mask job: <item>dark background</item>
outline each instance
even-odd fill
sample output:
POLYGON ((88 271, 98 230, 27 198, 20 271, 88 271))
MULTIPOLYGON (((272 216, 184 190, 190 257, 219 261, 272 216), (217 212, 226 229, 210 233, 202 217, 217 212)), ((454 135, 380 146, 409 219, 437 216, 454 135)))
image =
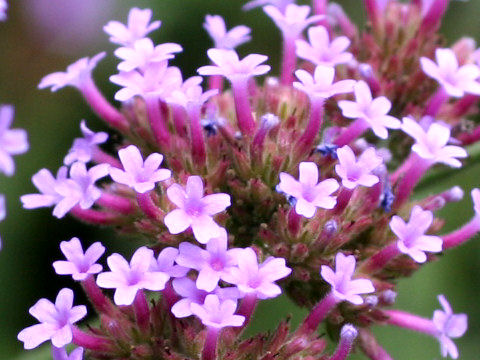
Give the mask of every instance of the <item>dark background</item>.
MULTIPOLYGON (((128 256, 136 244, 135 240, 116 237, 111 231, 86 227, 68 218, 57 220, 51 216, 51 209, 28 211, 21 209, 19 195, 35 191, 30 179, 35 172, 44 167, 56 172, 74 138, 79 135, 79 123, 84 117, 94 130, 105 129, 73 88, 66 88, 55 94, 35 89, 39 81, 46 74, 61 70, 78 58, 107 50, 110 56, 97 67, 94 77, 109 99, 113 98, 115 87, 108 83, 108 77, 115 72, 116 61, 111 54, 114 48, 101 28, 110 18, 125 21, 129 7, 152 7, 155 19, 163 20, 162 28, 151 36, 158 42, 176 42, 184 45, 184 52, 173 62, 183 70, 185 76, 193 75, 196 68, 207 63, 206 50, 212 45, 202 27, 205 14, 222 14, 226 19, 228 27, 244 23, 252 28, 253 41, 240 49, 240 54, 255 52, 269 55, 274 74, 278 72, 280 36, 273 24, 260 9, 245 13, 240 10, 242 0, 158 0, 154 1, 96 0, 10 0, 9 20, 0 24, 0 103, 14 103, 17 112, 15 126, 28 129, 31 148, 27 154, 16 157, 17 172, 13 178, 0 177, 0 193, 6 193, 8 204, 8 217, 0 226, 3 248, 0 253, 0 359, 49 359, 48 355, 23 351, 15 336, 19 330, 34 323, 34 319, 28 314, 28 308, 42 297, 53 299, 61 287, 80 288, 67 278, 55 276, 51 263, 61 257, 58 243, 77 235, 86 243, 101 241, 107 246, 108 252, 121 251, 128 256)), ((480 340, 479 279, 480 247, 478 238, 461 248, 453 250, 437 262, 428 265, 413 277, 400 283, 397 307, 428 317, 439 307, 435 295, 442 293, 449 299, 455 311, 469 313, 469 329, 467 335, 458 341, 462 359, 477 360, 480 340)), ((441 358, 437 342, 433 339, 398 329, 384 327, 375 329, 381 342, 396 360, 428 360, 441 358)), ((468 220, 473 212, 468 190, 480 185, 480 165, 473 165, 419 192, 426 193, 458 184, 465 188, 467 196, 463 202, 450 205, 443 213, 447 220, 446 232, 468 220)), ((442 30, 449 44, 465 35, 480 39, 480 0, 467 2, 452 1, 442 30)), ((284 298, 261 305, 250 331, 274 329, 282 314, 294 313, 296 323, 301 319, 302 311, 293 307, 284 298)), ((364 17, 361 0, 340 0, 355 21, 360 22, 364 17)), ((82 304, 83 300, 79 294, 75 302, 82 304)))

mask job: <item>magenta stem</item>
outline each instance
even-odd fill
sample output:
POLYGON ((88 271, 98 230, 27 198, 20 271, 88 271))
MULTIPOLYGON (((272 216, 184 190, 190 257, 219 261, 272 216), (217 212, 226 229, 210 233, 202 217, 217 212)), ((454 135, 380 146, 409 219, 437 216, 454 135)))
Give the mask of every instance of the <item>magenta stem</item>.
POLYGON ((378 6, 378 0, 364 0, 364 4, 368 18, 372 24, 372 26, 378 30, 379 21, 380 17, 380 10, 378 6))
POLYGON ((202 360, 215 360, 216 358, 216 351, 218 339, 220 333, 220 329, 215 328, 211 327, 208 327, 205 341, 204 346, 202 352, 202 360))
POLYGON ((264 125, 260 126, 256 134, 255 135, 252 143, 250 149, 252 156, 252 157, 256 162, 258 164, 262 163, 261 162, 265 139, 269 131, 269 127, 267 126, 262 126, 264 125))
POLYGON ((417 161, 417 156, 413 153, 411 153, 408 158, 404 160, 402 164, 391 174, 390 179, 393 185, 394 184, 395 184, 400 177, 410 168, 415 161, 417 161))
POLYGON ((237 118, 238 125, 242 134, 245 136, 251 137, 254 134, 256 127, 255 121, 253 117, 249 97, 249 91, 248 78, 244 79, 240 79, 232 82, 232 86, 234 97, 235 107, 237 118))
POLYGON ((369 128, 368 124, 365 120, 361 119, 357 119, 351 123, 348 127, 343 130, 339 136, 335 139, 334 144, 340 147, 344 146, 349 144, 365 133, 369 128))
POLYGON ((114 351, 115 347, 112 341, 106 338, 86 333, 81 330, 75 326, 72 326, 73 343, 81 347, 97 352, 109 352, 114 351))
POLYGON ((137 196, 137 202, 140 208, 150 219, 157 220, 161 219, 164 215, 161 209, 156 206, 151 196, 150 192, 146 192, 148 193, 138 193, 137 196))
POLYGON ((449 4, 449 0, 435 0, 430 6, 429 11, 425 15, 422 22, 420 29, 420 34, 425 34, 435 30, 438 28, 449 4))
POLYGON ((309 334, 314 332, 318 327, 321 322, 326 318, 330 311, 334 308, 336 304, 336 300, 333 294, 329 293, 314 307, 310 313, 303 322, 299 329, 297 331, 303 334, 309 334))
POLYGON ((291 207, 288 213, 288 229, 291 236, 296 236, 300 230, 301 222, 301 215, 297 214, 294 207, 291 207))
POLYGON ((387 324, 415 331, 429 335, 436 336, 438 331, 435 326, 432 320, 423 318, 415 315, 398 310, 385 310, 384 313, 388 318, 386 321, 387 324))
POLYGON ((79 88, 84 98, 89 105, 106 123, 115 128, 123 132, 127 132, 129 128, 128 122, 124 116, 113 106, 107 101, 103 95, 99 90, 94 82, 92 78, 88 78, 79 88))
POLYGON ((175 104, 171 104, 173 115, 173 119, 175 128, 177 135, 181 136, 182 137, 186 137, 188 133, 187 131, 186 114, 185 110, 184 108, 180 106, 175 104))
POLYGON ((162 296, 164 299, 168 308, 171 309, 174 304, 178 301, 178 297, 174 289, 173 288, 171 281, 167 281, 165 288, 162 292, 162 296))
POLYGON ((245 321, 240 329, 241 329, 245 328, 248 324, 255 310, 258 301, 257 297, 255 293, 251 293, 253 294, 247 294, 243 299, 237 312, 237 314, 245 317, 245 321))
POLYGON ((409 169, 408 169, 398 185, 397 190, 395 197, 394 208, 397 209, 408 199, 411 194, 413 190, 425 173, 431 166, 432 164, 431 162, 414 155, 411 162, 409 169))
POLYGON ((114 194, 103 192, 101 196, 96 203, 99 205, 126 215, 132 214, 135 210, 135 205, 128 199, 114 194))
POLYGON ((93 275, 89 275, 86 279, 81 282, 82 287, 87 296, 91 303, 94 307, 97 312, 102 313, 108 314, 112 315, 115 311, 115 307, 111 301, 101 290, 96 283, 93 275))
POLYGON ((339 344, 335 353, 331 356, 329 360, 345 360, 351 352, 355 338, 349 337, 341 337, 340 340, 339 344))
POLYGON ((346 208, 348 205, 353 194, 353 190, 342 187, 337 197, 337 202, 333 212, 337 215, 341 214, 346 208))
POLYGON ((443 104, 447 102, 449 98, 449 96, 443 87, 440 87, 436 92, 430 99, 425 109, 423 114, 424 116, 428 116, 435 117, 439 112, 439 111, 443 104))
POLYGON ((120 219, 118 214, 107 212, 99 211, 91 209, 81 209, 77 204, 70 212, 71 215, 77 218, 82 221, 92 224, 99 225, 110 225, 118 223, 120 219))
POLYGON ((204 136, 203 129, 201 125, 201 110, 200 106, 194 106, 190 108, 189 107, 188 112, 190 120, 190 133, 192 150, 192 158, 195 165, 199 167, 203 167, 206 163, 206 149, 204 136))
POLYGON ((316 138, 322 125, 323 119, 323 110, 324 100, 320 98, 311 98, 311 103, 310 116, 309 121, 303 133, 297 142, 295 149, 296 155, 295 159, 300 159, 305 155, 310 153, 313 147, 316 138))
POLYGON ((210 76, 208 79, 209 90, 213 90, 217 89, 219 92, 220 94, 223 90, 223 86, 224 80, 222 76, 218 75, 212 75, 214 76, 210 76))
POLYGON ((293 74, 295 70, 296 66, 296 55, 295 40, 298 38, 283 34, 283 45, 281 77, 281 84, 286 86, 290 86, 293 82, 293 74))
POLYGON ((453 111, 453 116, 458 117, 465 115, 468 112, 470 108, 478 102, 480 98, 478 95, 468 94, 462 98, 455 103, 453 111))
POLYGON ((366 197, 366 200, 363 207, 363 212, 365 213, 369 213, 379 206, 380 198, 383 192, 384 188, 384 181, 380 180, 377 184, 373 185, 369 190, 366 197))
POLYGON ((149 307, 148 302, 143 291, 144 290, 138 290, 133 303, 134 311, 137 324, 141 332, 147 336, 150 332, 150 311, 149 307))
POLYGON ((458 138, 462 143, 464 145, 466 145, 474 143, 480 140, 480 125, 473 130, 473 131, 466 133, 461 134, 458 138))
POLYGON ((449 234, 443 236, 443 248, 444 250, 459 246, 469 240, 477 234, 480 230, 480 215, 475 215, 472 220, 459 229, 449 234))
POLYGON ((154 97, 146 97, 145 99, 147 111, 151 128, 158 146, 160 149, 164 149, 168 147, 170 142, 170 134, 168 128, 167 122, 164 116, 160 107, 160 102, 158 98, 154 97))
POLYGON ((121 162, 109 154, 106 153, 99 148, 97 146, 97 148, 93 150, 92 156, 92 160, 97 163, 100 164, 105 163, 117 168, 123 168, 121 162))
POLYGON ((364 329, 360 329, 359 331, 360 345, 362 349, 366 356, 373 360, 394 360, 378 343, 374 336, 368 330, 364 329))
POLYGON ((361 268, 362 272, 367 273, 373 273, 378 271, 384 268, 384 266, 394 258, 400 254, 400 252, 396 243, 392 243, 381 250, 372 256, 361 268))

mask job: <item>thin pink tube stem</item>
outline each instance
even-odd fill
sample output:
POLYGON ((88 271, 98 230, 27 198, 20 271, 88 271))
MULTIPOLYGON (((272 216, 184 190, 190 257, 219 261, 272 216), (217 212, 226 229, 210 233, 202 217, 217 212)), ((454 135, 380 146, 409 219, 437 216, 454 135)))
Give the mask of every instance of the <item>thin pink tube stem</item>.
POLYGON ((368 273, 373 273, 380 270, 394 258, 400 254, 400 252, 396 243, 392 243, 381 250, 372 256, 361 268, 362 271, 368 273))
POLYGON ((297 331, 303 334, 310 334, 314 332, 318 327, 321 322, 326 318, 330 311, 334 308, 336 304, 336 300, 333 294, 329 293, 315 306, 297 331))
POLYGON ((200 167, 204 166, 206 163, 206 149, 204 136, 203 129, 200 122, 201 120, 201 110, 200 106, 194 106, 188 110, 190 121, 190 133, 192 150, 192 157, 194 164, 200 167))
POLYGON ((415 331, 429 335, 434 336, 436 335, 438 331, 435 326, 432 320, 428 319, 398 310, 385 310, 384 313, 389 317, 386 321, 387 324, 415 331))
POLYGON ((220 333, 220 329, 215 328, 211 327, 208 327, 207 332, 206 338, 202 352, 202 360, 215 360, 216 358, 216 351, 218 339, 220 333))
POLYGON ((160 102, 158 98, 154 97, 148 97, 145 99, 147 111, 151 128, 158 146, 160 149, 164 149, 168 147, 170 143, 170 135, 167 124, 166 120, 163 115, 160 106, 160 102))
POLYGON ((249 91, 248 78, 246 79, 242 79, 232 82, 232 88, 234 96, 235 107, 237 118, 238 125, 243 136, 252 137, 255 131, 256 127, 251 108, 249 96, 249 91))
POLYGON ((289 36, 284 34, 283 37, 283 45, 281 77, 281 84, 286 86, 290 86, 293 82, 293 74, 295 70, 296 66, 296 52, 295 43, 296 37, 289 36))
POLYGON ((443 87, 442 87, 437 90, 437 91, 430 99, 424 111, 423 115, 428 116, 435 117, 438 113, 442 106, 444 104, 448 101, 449 97, 449 96, 446 92, 443 87))
POLYGON ((369 125, 364 119, 358 119, 353 122, 345 129, 342 132, 339 136, 335 139, 334 144, 340 147, 344 146, 349 144, 365 133, 369 129, 369 125))
POLYGON ((459 246, 469 240, 477 234, 480 230, 480 216, 476 215, 472 220, 459 229, 449 234, 443 236, 443 248, 444 250, 459 246))
POLYGON ((321 128, 323 120, 323 110, 324 100, 317 98, 311 98, 311 105, 310 116, 309 121, 303 133, 297 142, 295 149, 296 155, 295 159, 299 159, 311 152, 316 138, 321 128))

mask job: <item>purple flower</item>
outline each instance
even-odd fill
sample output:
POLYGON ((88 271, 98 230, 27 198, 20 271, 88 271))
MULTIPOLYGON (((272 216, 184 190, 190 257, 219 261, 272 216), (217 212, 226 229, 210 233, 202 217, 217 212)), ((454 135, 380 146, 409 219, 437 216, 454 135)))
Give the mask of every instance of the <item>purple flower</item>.
POLYGON ((311 10, 311 7, 307 5, 300 6, 293 3, 287 5, 284 11, 281 10, 275 6, 269 5, 263 7, 264 12, 271 18, 282 32, 286 38, 297 39, 305 29, 311 24, 323 19, 325 15, 315 15, 308 18, 311 10))
POLYGON ((437 123, 431 124, 426 131, 414 120, 408 117, 404 117, 401 129, 406 133, 415 139, 416 142, 411 149, 422 158, 434 163, 443 163, 452 167, 461 167, 461 162, 456 158, 466 158, 468 155, 466 151, 461 147, 457 146, 447 145, 450 140, 450 129, 444 125, 437 123))
POLYGON ((79 88, 88 81, 91 80, 91 74, 97 63, 105 57, 106 53, 102 52, 91 58, 85 57, 68 66, 66 72, 56 72, 48 75, 43 78, 38 86, 40 90, 51 86, 51 91, 54 92, 66 86, 72 86, 79 88))
POLYGON ((187 180, 186 189, 177 184, 171 185, 167 190, 167 195, 170 201, 179 208, 173 210, 165 216, 164 221, 170 233, 177 234, 182 232, 191 227, 195 237, 200 243, 205 244, 212 238, 221 235, 222 228, 214 222, 213 215, 224 211, 230 204, 230 195, 223 193, 213 194, 204 196, 204 191, 202 179, 198 176, 190 176, 187 180))
POLYGON ((437 337, 440 343, 441 347, 442 356, 446 358, 449 354, 454 359, 459 358, 459 353, 457 347, 451 339, 463 336, 467 329, 468 325, 467 314, 454 314, 449 303, 443 295, 439 295, 438 299, 443 309, 434 311, 433 318, 433 322, 438 332, 437 337))
POLYGON ((324 280, 331 285, 333 294, 337 301, 347 301, 353 304, 358 305, 363 304, 363 300, 360 294, 366 294, 374 292, 375 289, 371 281, 367 279, 361 279, 351 280, 355 270, 356 262, 354 255, 345 256, 343 253, 337 253, 335 260, 335 272, 330 267, 323 265, 321 267, 321 275, 324 280))
POLYGON ((63 199, 56 189, 58 185, 64 182, 67 178, 68 167, 62 167, 58 170, 56 178, 52 175, 50 171, 46 169, 42 169, 32 176, 32 181, 35 186, 40 192, 40 194, 29 194, 21 196, 20 199, 25 209, 32 209, 42 207, 49 207, 57 204, 63 199))
POLYGON ((251 0, 243 6, 243 10, 247 11, 257 7, 262 7, 270 4, 278 8, 279 10, 284 11, 288 5, 294 2, 294 0, 251 0))
POLYGON ((68 261, 54 261, 53 266, 56 273, 60 275, 72 275, 73 279, 77 281, 83 281, 91 274, 96 274, 102 272, 102 266, 96 263, 106 250, 99 241, 93 244, 84 252, 79 239, 75 237, 68 241, 61 241, 60 246, 61 250, 67 260, 68 261))
POLYGON ((353 151, 349 146, 346 145, 336 150, 339 162, 335 167, 335 171, 342 180, 342 185, 346 188, 352 190, 359 186, 371 187, 372 186, 379 182, 378 176, 372 174, 373 171, 383 163, 382 157, 378 156, 374 148, 370 147, 361 154, 357 160, 353 151))
POLYGON ((77 138, 75 139, 71 148, 67 154, 64 159, 64 164, 69 165, 77 161, 85 163, 91 162, 93 153, 97 148, 97 145, 101 144, 106 142, 108 138, 108 134, 105 132, 100 132, 96 133, 90 130, 86 125, 85 120, 82 120, 80 126, 84 138, 77 138))
POLYGON ((174 43, 166 43, 155 46, 154 45, 152 40, 148 38, 145 38, 135 41, 132 47, 122 47, 115 50, 114 54, 119 58, 123 60, 118 66, 118 70, 127 72, 136 69, 144 69, 148 64, 156 62, 161 62, 165 60, 173 59, 175 57, 174 53, 180 52, 184 49, 179 45, 174 43))
POLYGON ((171 310, 175 317, 182 318, 193 315, 190 307, 192 303, 202 305, 205 301, 206 296, 212 293, 218 296, 221 301, 229 299, 232 300, 237 300, 242 296, 236 287, 227 287, 223 288, 217 287, 211 292, 204 291, 197 288, 195 281, 187 277, 182 278, 174 279, 172 283, 175 292, 183 298, 178 301, 173 305, 171 310))
POLYGON ((70 355, 68 355, 65 347, 58 348, 52 345, 52 356, 53 360, 82 360, 83 358, 84 349, 82 348, 77 348, 70 353, 70 355))
POLYGON ((334 179, 329 179, 319 182, 319 174, 317 165, 312 162, 301 162, 299 165, 299 179, 298 181, 288 173, 280 172, 280 182, 277 187, 277 189, 296 199, 295 210, 297 214, 302 215, 308 218, 312 218, 316 212, 316 208, 332 209, 336 204, 336 198, 330 195, 339 188, 338 182, 334 179))
POLYGON ((383 139, 387 139, 388 135, 388 129, 399 129, 401 124, 399 120, 391 116, 387 115, 391 108, 391 103, 386 97, 382 96, 372 99, 371 90, 365 81, 358 81, 354 86, 354 91, 356 100, 355 102, 345 100, 339 101, 338 105, 342 110, 343 116, 354 119, 361 119, 366 122, 375 134, 377 136, 383 139))
POLYGON ((192 303, 190 307, 193 314, 197 316, 205 326, 220 329, 226 327, 238 327, 244 324, 245 317, 240 315, 234 315, 237 308, 237 302, 229 299, 221 301, 220 300, 217 295, 211 294, 206 296, 204 304, 200 305, 196 303, 192 303))
POLYGON ((286 277, 291 273, 291 269, 286 266, 285 259, 279 258, 269 257, 261 264, 258 263, 257 255, 252 248, 246 248, 244 249, 237 249, 242 252, 237 255, 238 267, 231 268, 228 274, 224 274, 223 280, 237 286, 240 292, 247 294, 255 294, 257 298, 262 299, 274 298, 282 293, 281 288, 274 282, 286 277))
POLYGON ((30 314, 37 319, 40 323, 26 328, 19 333, 17 338, 24 343, 24 349, 32 349, 36 347, 47 340, 51 340, 53 345, 60 348, 72 342, 72 325, 86 316, 87 310, 84 305, 77 306, 73 306, 73 300, 74 294, 72 290, 65 288, 58 293, 55 304, 44 298, 40 299, 36 304, 29 309, 30 314))
POLYGON ((126 46, 131 46, 138 40, 143 38, 151 32, 157 29, 161 26, 161 21, 155 21, 150 23, 152 16, 152 11, 149 9, 132 8, 129 13, 128 18, 127 26, 117 21, 111 21, 104 26, 104 30, 110 37, 110 42, 126 46))
POLYGON ((193 76, 186 80, 178 90, 174 90, 171 94, 167 99, 167 102, 176 104, 181 106, 187 110, 192 107, 200 107, 213 96, 217 95, 218 91, 217 89, 207 90, 209 91, 204 92, 200 84, 203 80, 201 76, 193 76))
POLYGON ((233 49, 244 43, 248 42, 251 38, 250 34, 251 30, 247 27, 242 25, 235 27, 228 31, 224 20, 221 16, 217 15, 207 15, 205 19, 203 26, 213 40, 214 42, 214 47, 220 49, 233 49))
POLYGON ((189 272, 189 268, 174 264, 178 256, 179 252, 178 248, 168 247, 161 251, 156 260, 153 256, 152 261, 148 271, 155 272, 162 272, 167 274, 171 277, 177 278, 185 276, 189 272))
POLYGON ((326 99, 334 95, 352 92, 355 81, 353 80, 343 80, 333 83, 335 75, 335 68, 321 65, 318 65, 315 69, 313 78, 311 74, 304 70, 299 70, 295 71, 295 75, 301 82, 294 82, 293 86, 297 89, 307 94, 312 99, 326 99))
POLYGON ((0 0, 0 21, 4 21, 8 18, 7 17, 8 4, 6 0, 0 0))
POLYGON ((15 166, 12 155, 15 155, 25 153, 29 147, 26 130, 20 129, 9 129, 14 119, 14 107, 10 105, 0 105, 0 171, 8 176, 12 176, 15 170, 15 166))
POLYGON ((135 70, 128 72, 120 72, 120 74, 110 76, 110 81, 124 87, 115 94, 115 99, 119 101, 126 101, 131 99, 136 96, 149 97, 164 98, 169 95, 172 91, 179 88, 182 83, 182 76, 180 70, 175 67, 168 67, 167 61, 156 63, 150 63, 144 68, 142 73, 135 70))
POLYGON ((247 79, 254 76, 263 75, 270 71, 270 65, 260 65, 268 59, 266 55, 251 54, 240 60, 237 54, 234 50, 216 49, 209 49, 207 52, 208 56, 215 66, 209 65, 200 67, 197 72, 201 75, 221 75, 233 82, 247 79))
POLYGON ((94 185, 96 181, 108 175, 110 166, 107 164, 102 164, 94 166, 87 170, 85 163, 79 162, 75 162, 71 167, 69 172, 70 178, 56 184, 54 190, 62 197, 54 209, 53 214, 56 218, 61 218, 78 204, 83 209, 88 209, 92 207, 95 202, 100 198, 102 191, 94 185))
POLYGON ((132 305, 138 290, 145 289, 155 291, 159 291, 164 289, 166 283, 169 279, 169 275, 165 273, 157 271, 154 272, 149 269, 153 259, 153 251, 145 247, 141 247, 135 251, 129 264, 121 255, 115 253, 107 258, 108 265, 111 271, 99 274, 97 278, 97 284, 103 288, 115 288, 114 301, 116 305, 132 305))
POLYGON ((217 286, 220 279, 223 279, 225 274, 228 274, 231 269, 236 266, 238 262, 238 258, 241 254, 238 249, 234 249, 228 250, 228 236, 225 230, 222 228, 221 235, 210 239, 206 246, 206 251, 199 247, 186 242, 180 244, 179 249, 179 254, 176 260, 179 265, 194 269, 199 272, 196 282, 197 289, 208 291, 213 291, 217 286))
POLYGON ((479 67, 473 64, 467 64, 460 67, 458 63, 457 58, 453 50, 448 48, 441 49, 437 49, 435 54, 437 63, 427 58, 423 57, 420 60, 422 69, 426 74, 439 82, 448 95, 459 98, 464 96, 465 93, 480 95, 480 83, 478 79, 480 75, 480 71, 479 67))
POLYGON ((350 62, 353 58, 353 54, 344 51, 350 46, 350 40, 345 36, 339 36, 330 42, 328 31, 324 26, 316 26, 308 29, 308 36, 309 42, 300 39, 295 41, 296 47, 296 54, 298 57, 309 61, 316 65, 322 65, 331 67, 350 62))
POLYGON ((397 246, 400 252, 409 256, 414 260, 419 263, 425 262, 427 258, 425 252, 438 252, 442 251, 443 239, 437 236, 424 235, 430 227, 433 221, 433 216, 432 212, 423 210, 420 206, 415 206, 412 210, 409 222, 405 223, 403 219, 398 216, 393 216, 390 222, 390 227, 397 237, 398 237, 397 246))
POLYGON ((145 193, 154 189, 156 183, 167 180, 171 177, 171 171, 167 169, 159 168, 163 160, 163 155, 156 153, 150 155, 143 161, 140 151, 136 146, 131 145, 123 149, 119 150, 118 154, 124 169, 110 168, 110 175, 115 182, 129 186, 139 193, 145 193))

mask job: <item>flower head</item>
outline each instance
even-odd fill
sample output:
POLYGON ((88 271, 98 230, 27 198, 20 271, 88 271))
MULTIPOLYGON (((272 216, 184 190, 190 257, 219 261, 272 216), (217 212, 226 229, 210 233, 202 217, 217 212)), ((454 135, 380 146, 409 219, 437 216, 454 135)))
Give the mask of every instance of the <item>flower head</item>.
POLYGON ((16 155, 24 153, 28 150, 29 146, 26 131, 22 129, 9 129, 14 119, 14 110, 13 106, 7 105, 0 105, 0 171, 8 176, 12 176, 15 170, 15 166, 12 155, 16 155))
POLYGON ((309 61, 316 65, 321 65, 333 67, 339 64, 347 63, 352 60, 353 56, 351 53, 344 51, 350 46, 350 40, 345 36, 340 36, 331 41, 327 29, 323 26, 317 26, 308 28, 308 36, 309 42, 300 39, 296 41, 296 53, 298 57, 309 61))
POLYGON ((433 315, 433 322, 438 332, 437 337, 440 343, 442 356, 446 357, 450 355, 453 359, 457 359, 459 357, 459 353, 457 347, 451 339, 463 336, 467 329, 468 323, 467 314, 454 314, 449 303, 443 295, 439 295, 438 298, 443 310, 436 310, 433 315))
POLYGON ((358 305, 363 304, 363 300, 360 294, 366 294, 374 292, 375 289, 371 281, 367 279, 361 279, 351 280, 355 270, 356 262, 354 255, 345 256, 343 253, 337 253, 335 260, 335 272, 330 267, 323 265, 321 267, 321 275, 324 280, 332 286, 332 291, 337 301, 347 301, 353 304, 358 305))
POLYGON ((177 234, 182 232, 191 227, 195 237, 199 242, 204 244, 208 243, 210 239, 217 236, 221 236, 222 229, 213 219, 214 215, 223 211, 231 204, 229 195, 222 193, 213 194, 204 196, 204 190, 202 178, 198 176, 190 176, 187 180, 186 189, 177 184, 171 185, 167 190, 167 195, 170 201, 178 207, 166 215, 164 221, 170 233, 177 234))
POLYGON ((245 80, 251 77, 256 76, 263 75, 270 71, 270 65, 260 65, 268 59, 267 55, 251 54, 240 60, 237 53, 233 50, 215 49, 209 49, 207 52, 209 59, 216 65, 211 65, 200 67, 197 72, 201 75, 220 75, 225 77, 232 82, 239 80, 245 80))
POLYGON ((231 269, 237 265, 240 254, 239 249, 234 249, 228 250, 228 240, 226 231, 222 228, 221 235, 210 239, 206 246, 206 251, 199 247, 186 242, 180 244, 179 249, 179 254, 176 260, 178 264, 193 269, 198 270, 199 273, 196 281, 196 285, 199 290, 211 291, 216 288, 220 279, 223 279, 225 274, 228 274, 231 269))
POLYGON ((83 136, 82 138, 77 138, 75 139, 71 148, 68 153, 64 159, 64 164, 69 165, 77 161, 86 163, 91 162, 94 151, 97 149, 97 145, 101 144, 106 142, 108 138, 108 134, 105 132, 100 132, 96 133, 89 129, 86 125, 85 120, 82 120, 80 126, 83 136))
POLYGON ((264 12, 274 21, 277 26, 281 30, 285 37, 297 39, 305 29, 311 24, 323 19, 325 15, 316 15, 308 17, 312 8, 307 5, 302 5, 300 6, 293 3, 287 5, 284 11, 282 11, 277 7, 272 5, 268 5, 263 8, 264 12))
POLYGON ((435 54, 437 63, 425 57, 420 58, 422 69, 426 74, 439 82, 439 83, 450 96, 459 98, 464 96, 465 93, 480 95, 480 83, 478 79, 480 75, 480 69, 477 65, 469 64, 459 66, 457 58, 453 50, 448 48, 442 49, 437 49, 435 54))
POLYGON ((47 340, 51 340, 54 347, 60 348, 72 342, 72 325, 86 316, 87 310, 85 306, 73 306, 73 300, 74 294, 72 290, 65 288, 58 293, 55 304, 46 299, 42 298, 33 306, 29 310, 30 314, 37 319, 40 323, 29 327, 21 331, 18 335, 18 339, 24 343, 25 349, 32 349, 36 347, 47 340))
POLYGON ((250 34, 251 30, 246 26, 241 25, 235 27, 228 31, 224 20, 221 16, 217 15, 207 15, 205 19, 203 26, 213 40, 214 42, 214 47, 218 49, 227 49, 231 50, 235 48, 244 43, 248 42, 251 38, 250 34))
POLYGON ((295 212, 308 218, 314 217, 317 208, 332 209, 336 203, 336 198, 330 195, 339 188, 338 182, 334 179, 329 179, 319 182, 319 174, 317 165, 312 162, 301 162, 299 165, 299 180, 297 180, 288 173, 280 172, 280 182, 277 187, 277 189, 295 198, 296 199, 295 212))
POLYGON ((388 137, 388 129, 399 129, 401 124, 399 120, 391 116, 387 115, 391 108, 391 103, 386 97, 382 96, 372 99, 371 90, 365 81, 358 81, 354 86, 354 90, 356 101, 341 100, 338 104, 342 111, 343 116, 354 119, 360 119, 364 120, 378 137, 385 139, 388 137))
POLYGON ((67 260, 68 261, 54 261, 53 266, 56 273, 60 275, 72 275, 73 279, 79 281, 83 281, 91 274, 96 274, 102 272, 102 266, 96 263, 106 250, 99 241, 93 244, 84 252, 79 239, 75 237, 68 241, 61 241, 60 246, 61 250, 67 260))
POLYGON ((378 155, 373 147, 369 148, 362 153, 357 160, 354 153, 350 147, 347 145, 337 149, 337 156, 340 163, 335 166, 335 170, 342 180, 342 184, 344 187, 352 190, 358 186, 370 187, 379 182, 378 176, 372 174, 372 171, 379 167, 383 162, 382 158, 378 155))
POLYGON ((315 69, 314 76, 304 70, 299 70, 295 71, 295 75, 301 82, 294 82, 293 86, 297 89, 307 94, 312 99, 326 99, 335 95, 345 93, 351 92, 355 83, 355 80, 343 80, 333 83, 335 75, 335 68, 319 65, 315 69))
POLYGON ((291 273, 291 269, 286 266, 285 259, 279 258, 269 257, 261 264, 258 263, 257 255, 252 248, 239 249, 240 250, 237 256, 238 266, 231 268, 228 274, 224 274, 223 279, 228 282, 237 286, 240 292, 247 294, 255 294, 257 298, 262 299, 274 298, 282 293, 281 288, 274 282, 286 277, 291 273))
POLYGON ((67 178, 68 168, 64 166, 59 169, 55 178, 48 169, 42 169, 32 176, 32 181, 35 186, 40 192, 40 194, 29 194, 21 196, 21 201, 25 209, 32 209, 42 207, 49 207, 58 204, 62 199, 62 195, 60 195, 56 189, 58 185, 62 184, 67 178))
POLYGON ((117 21, 111 21, 104 26, 104 30, 110 37, 110 42, 126 46, 131 46, 138 40, 143 38, 151 32, 157 29, 161 26, 161 22, 159 21, 150 22, 152 15, 152 11, 149 9, 144 9, 132 8, 129 13, 128 18, 127 26, 117 21))
POLYGON ((160 62, 175 58, 174 54, 182 51, 183 49, 180 45, 173 43, 166 43, 155 46, 154 45, 152 40, 148 38, 144 38, 134 42, 133 46, 129 47, 122 47, 115 50, 114 54, 119 58, 123 60, 118 66, 118 70, 128 72, 137 69, 144 69, 149 63, 160 62))
POLYGON ((132 305, 138 290, 145 289, 155 291, 163 290, 167 281, 169 280, 169 275, 165 273, 157 271, 151 271, 150 266, 154 255, 152 250, 145 247, 141 247, 135 251, 129 264, 121 255, 115 253, 107 258, 108 265, 111 271, 99 274, 97 278, 97 284, 103 288, 115 288, 114 301, 116 305, 132 305))
POLYGON ((179 89, 173 91, 170 96, 166 99, 168 103, 173 103, 179 105, 188 110, 191 106, 199 108, 200 107, 213 96, 214 96, 218 93, 218 89, 207 90, 205 93, 200 85, 203 79, 199 76, 193 76, 185 81, 179 89))
POLYGON ((171 277, 175 278, 184 276, 191 270, 187 267, 180 266, 175 264, 175 260, 176 260, 180 251, 176 248, 170 247, 166 247, 161 251, 156 259, 152 257, 152 262, 150 266, 149 271, 156 272, 162 272, 167 274, 171 277))
POLYGON ((124 169, 110 168, 110 175, 115 182, 129 186, 139 193, 145 193, 154 189, 156 183, 167 180, 171 177, 171 171, 167 169, 159 168, 163 160, 163 155, 156 153, 150 155, 143 161, 140 151, 136 146, 131 145, 123 149, 119 150, 118 154, 124 169))
POLYGON ((409 222, 405 223, 403 219, 395 215, 390 222, 390 227, 398 238, 397 245, 398 249, 403 253, 409 256, 417 262, 421 263, 425 262, 427 258, 425 252, 438 252, 442 251, 443 239, 437 236, 424 235, 430 227, 433 221, 433 216, 432 212, 424 210, 419 206, 415 206, 412 210, 409 222))
POLYGON ((75 349, 69 354, 68 355, 65 347, 58 348, 52 345, 52 356, 53 360, 81 360, 83 359, 84 349, 80 347, 75 349))
POLYGON ((68 66, 66 72, 56 72, 48 75, 43 78, 38 86, 40 90, 51 86, 51 91, 54 92, 66 86, 72 86, 80 88, 88 81, 91 80, 91 75, 94 68, 96 67, 97 63, 105 57, 106 53, 102 52, 91 58, 85 57, 68 66))
POLYGON ((434 163, 443 163, 452 167, 461 167, 461 162, 456 158, 466 158, 468 155, 464 149, 458 146, 447 145, 450 140, 450 129, 444 125, 437 123, 431 124, 426 132, 415 120, 408 117, 404 117, 401 129, 406 133, 415 139, 416 142, 411 149, 420 157, 434 163))
POLYGON ((193 314, 197 316, 205 326, 220 329, 226 327, 237 327, 243 325, 246 317, 239 315, 235 315, 237 305, 236 301, 228 299, 221 301, 217 295, 211 294, 206 296, 204 304, 200 305, 196 303, 192 303, 190 307, 193 314))

